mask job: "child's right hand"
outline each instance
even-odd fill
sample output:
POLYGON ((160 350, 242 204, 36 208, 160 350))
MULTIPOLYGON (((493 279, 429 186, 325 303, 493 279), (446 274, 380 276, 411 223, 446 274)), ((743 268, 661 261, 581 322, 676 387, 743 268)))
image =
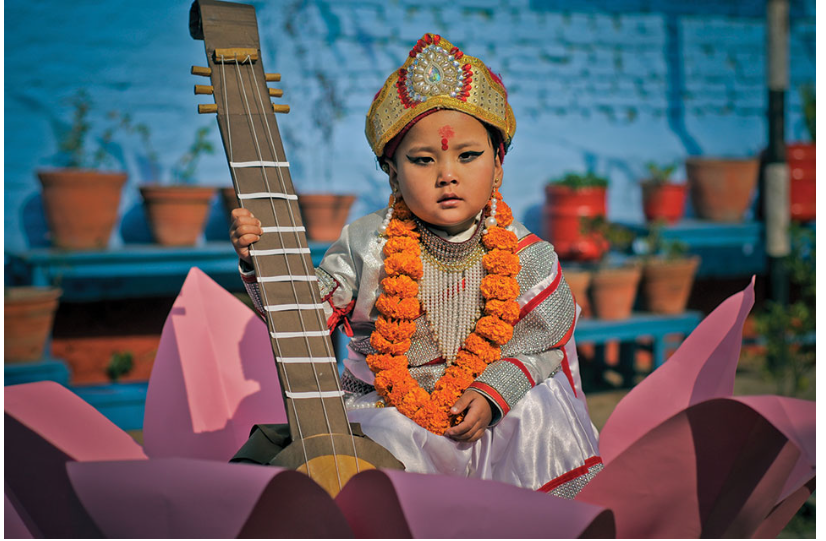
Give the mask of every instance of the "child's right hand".
POLYGON ((247 209, 241 208, 236 208, 231 213, 231 226, 229 232, 230 239, 235 250, 239 257, 251 266, 252 262, 249 251, 249 246, 258 240, 263 233, 260 220, 254 217, 252 213, 247 209))

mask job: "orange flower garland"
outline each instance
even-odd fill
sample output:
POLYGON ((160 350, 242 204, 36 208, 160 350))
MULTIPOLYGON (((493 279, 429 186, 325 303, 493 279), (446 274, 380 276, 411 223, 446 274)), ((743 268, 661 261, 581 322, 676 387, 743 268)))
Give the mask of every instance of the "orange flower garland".
MULTIPOLYGON (((493 193, 497 201, 496 226, 490 227, 481 240, 488 251, 482 260, 486 274, 480 289, 486 302, 484 311, 486 315, 480 318, 458 352, 455 361, 437 382, 432 393, 425 391, 409 373, 407 355, 415 329, 415 320, 423 311, 418 296, 418 282, 423 272, 416 224, 407 205, 400 199, 395 203, 394 215, 385 232, 387 239, 384 249, 386 278, 382 280, 383 293, 379 296, 376 306, 381 314, 376 320, 376 329, 371 336, 371 345, 380 353, 367 356, 368 367, 376 374, 375 387, 386 403, 431 432, 441 435, 453 424, 458 422, 461 416, 450 416, 448 411, 489 364, 501 358, 501 346, 511 339, 519 313, 519 306, 516 300, 520 292, 516 276, 521 268, 516 250, 518 241, 514 233, 506 229, 513 221, 511 210, 503 201, 498 189, 493 193)), ((489 202, 482 219, 490 213, 489 202)))

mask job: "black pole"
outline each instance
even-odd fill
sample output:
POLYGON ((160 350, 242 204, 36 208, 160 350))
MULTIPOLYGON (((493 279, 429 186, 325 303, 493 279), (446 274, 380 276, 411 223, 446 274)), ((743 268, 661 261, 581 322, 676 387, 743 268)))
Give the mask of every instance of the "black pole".
POLYGON ((785 96, 788 88, 789 72, 789 0, 768 0, 766 21, 768 102, 767 114, 768 144, 764 164, 762 194, 766 247, 769 263, 771 297, 786 306, 789 301, 789 275, 782 259, 790 253, 789 225, 790 221, 790 184, 789 171, 786 161, 784 125, 785 121, 785 96))

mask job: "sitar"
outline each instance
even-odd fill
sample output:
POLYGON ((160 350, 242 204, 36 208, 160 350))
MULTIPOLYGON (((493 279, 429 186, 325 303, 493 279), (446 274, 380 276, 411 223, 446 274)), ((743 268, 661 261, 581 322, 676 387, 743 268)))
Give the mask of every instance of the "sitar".
POLYGON ((211 85, 195 85, 195 94, 214 95, 215 103, 198 105, 199 113, 215 113, 239 204, 248 209, 261 221, 264 233, 249 249, 260 290, 288 421, 288 438, 269 464, 302 470, 334 496, 355 473, 376 467, 403 469, 402 465, 388 451, 365 436, 348 421, 339 374, 295 191, 274 113, 289 113, 288 105, 271 103, 270 98, 282 96, 281 90, 268 87, 267 82, 281 81, 280 73, 265 73, 262 62, 255 9, 250 5, 212 0, 195 0, 190 11, 190 35, 204 41, 208 67, 192 67, 192 74, 210 78, 211 85))

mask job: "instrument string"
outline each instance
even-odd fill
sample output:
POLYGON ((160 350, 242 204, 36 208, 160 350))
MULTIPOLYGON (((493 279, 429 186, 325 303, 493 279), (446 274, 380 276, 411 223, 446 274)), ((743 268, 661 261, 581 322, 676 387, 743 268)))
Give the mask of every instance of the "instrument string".
MULTIPOLYGON (((234 161, 234 156, 232 148, 231 127, 231 117, 228 106, 228 94, 226 82, 224 57, 222 54, 221 59, 221 68, 224 91, 224 110, 226 115, 227 131, 227 138, 230 157, 230 162, 234 161)), ((311 477, 309 459, 296 405, 294 400, 287 399, 292 406, 297 429, 301 443, 302 452, 307 466, 307 472, 311 477)), ((234 168, 230 166, 230 171, 237 191, 236 194, 240 191, 240 184, 235 174, 234 168)), ((288 391, 292 391, 286 367, 283 371, 284 375, 285 384, 288 391)), ((269 328, 274 329, 274 321, 272 315, 265 310, 269 325, 269 328)), ((252 257, 256 275, 260 275, 260 269, 258 263, 257 257, 252 257)), ((265 288, 260 287, 262 298, 265 305, 269 304, 265 288)), ((279 341, 275 340, 278 358, 283 356, 281 350, 279 341)), ((239 198, 240 203, 243 206, 244 201, 239 198)))
MULTIPOLYGON (((271 152, 275 161, 279 161, 278 151, 269 121, 268 119, 269 115, 265 113, 265 107, 260 85, 259 85, 255 71, 250 64, 254 85, 259 102, 259 106, 263 114, 263 118, 266 128, 271 152)), ((340 396, 341 406, 345 416, 345 423, 347 427, 348 435, 350 436, 355 460, 357 473, 360 472, 360 467, 354 435, 346 413, 347 411, 342 392, 340 396)), ((286 181, 280 168, 276 169, 282 193, 287 193, 286 181)), ((328 357, 334 357, 334 353, 331 349, 331 340, 324 340, 326 353, 328 357)), ((326 322, 322 320, 321 314, 319 310, 315 310, 316 318, 317 322, 322 328, 326 328, 326 322)), ((291 223, 295 224, 295 218, 293 214, 292 206, 288 201, 287 206, 290 215, 291 223)), ((305 273, 310 274, 310 269, 307 268, 306 259, 301 258, 305 273)), ((337 390, 341 393, 340 381, 338 377, 334 377, 337 390)), ((301 238, 298 231, 294 232, 296 242, 300 245, 301 238)), ((315 299, 318 293, 315 288, 311 290, 315 299)), ((284 161, 286 161, 286 152, 284 155, 284 161)), ((266 188, 270 190, 268 183, 266 188)), ((270 100, 266 100, 268 104, 270 100)))
MULTIPOLYGON (((236 73, 241 89, 241 93, 244 99, 245 109, 252 132, 257 158, 263 162, 264 158, 259 141, 252 110, 247 95, 240 64, 236 61, 236 73)), ((319 397, 332 448, 332 452, 335 464, 339 490, 343 485, 337 455, 334 436, 333 436, 327 408, 323 398, 319 397)), ((302 310, 297 311, 308 355, 312 356, 311 347, 306 332, 306 327, 302 310)), ((280 227, 274 201, 271 197, 269 200, 273 219, 276 227, 280 227)), ((311 362, 311 367, 318 391, 321 394, 321 386, 315 364, 311 362)), ((266 169, 263 165, 261 169, 267 192, 272 192, 266 169)), ((295 286, 295 282, 289 281, 296 304, 300 303, 298 293, 295 286)), ((293 275, 288 255, 284 254, 288 275, 293 275)), ((249 65, 251 73, 255 76, 251 60, 248 55, 243 62, 249 65)), ((290 202, 287 200, 286 204, 291 216, 293 226, 295 223, 290 202)), ((277 233, 282 247, 285 247, 284 237, 279 229, 277 233)), ((309 269, 306 269, 306 259, 301 257, 302 263, 305 268, 305 274, 309 274, 309 269)), ((266 118, 264 109, 259 109, 260 114, 266 118)), ((280 168, 276 168, 282 180, 280 168)), ((266 290, 266 286, 260 287, 262 291, 266 290)), ((309 290, 314 293, 311 285, 309 290)), ((273 159, 278 160, 277 154, 273 159)), ((296 232, 296 239, 300 238, 296 232)), ((326 324, 322 327, 326 330, 326 324)))

